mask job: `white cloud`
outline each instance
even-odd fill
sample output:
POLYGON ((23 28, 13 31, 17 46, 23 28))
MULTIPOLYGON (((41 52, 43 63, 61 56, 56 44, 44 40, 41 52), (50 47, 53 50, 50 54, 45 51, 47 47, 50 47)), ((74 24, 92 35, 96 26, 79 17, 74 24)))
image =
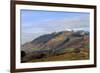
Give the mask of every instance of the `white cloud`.
POLYGON ((62 19, 57 19, 53 20, 55 19, 51 19, 43 20, 44 21, 37 23, 39 24, 31 23, 27 23, 29 24, 28 27, 26 23, 26 26, 22 27, 23 28, 22 31, 22 41, 25 42, 32 40, 41 35, 44 34, 55 32, 60 31, 67 30, 65 29, 72 30, 89 30, 89 15, 85 16, 77 16, 72 18, 68 18, 66 17, 62 19))

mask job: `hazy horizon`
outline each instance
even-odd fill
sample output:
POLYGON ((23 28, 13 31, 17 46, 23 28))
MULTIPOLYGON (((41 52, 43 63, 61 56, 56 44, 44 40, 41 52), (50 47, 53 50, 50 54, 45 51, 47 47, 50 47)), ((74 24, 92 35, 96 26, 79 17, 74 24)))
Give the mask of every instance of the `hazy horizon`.
POLYGON ((30 10, 21 10, 21 44, 23 44, 30 41, 35 39, 37 37, 44 34, 48 34, 49 33, 62 31, 67 30, 82 30, 89 31, 89 13, 84 13, 80 12, 82 13, 76 12, 62 12, 46 11, 38 11, 32 10, 34 11, 30 10))

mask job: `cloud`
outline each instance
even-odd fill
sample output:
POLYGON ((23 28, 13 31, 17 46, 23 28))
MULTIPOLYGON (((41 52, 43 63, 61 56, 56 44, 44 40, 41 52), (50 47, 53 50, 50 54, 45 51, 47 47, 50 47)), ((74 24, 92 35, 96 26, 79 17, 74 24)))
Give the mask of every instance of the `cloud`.
POLYGON ((44 19, 43 17, 43 19, 36 22, 33 20, 30 22, 26 23, 22 23, 21 30, 22 36, 21 37, 22 43, 24 43, 32 40, 41 35, 50 33, 55 32, 66 30, 71 30, 69 29, 74 30, 89 30, 89 23, 90 25, 89 21, 90 23, 89 18, 89 14, 85 14, 87 15, 81 15, 70 17, 65 17, 67 16, 63 17, 59 18, 61 17, 57 18, 59 19, 55 18, 56 19, 52 18, 46 18, 44 19))
POLYGON ((66 28, 72 29, 75 28, 73 29, 78 28, 86 28, 84 27, 88 28, 87 27, 89 28, 89 16, 85 16, 81 17, 80 15, 80 17, 66 18, 61 19, 57 20, 53 20, 48 22, 45 22, 45 24, 53 26, 52 25, 54 26, 61 27, 63 28, 61 29, 66 28))

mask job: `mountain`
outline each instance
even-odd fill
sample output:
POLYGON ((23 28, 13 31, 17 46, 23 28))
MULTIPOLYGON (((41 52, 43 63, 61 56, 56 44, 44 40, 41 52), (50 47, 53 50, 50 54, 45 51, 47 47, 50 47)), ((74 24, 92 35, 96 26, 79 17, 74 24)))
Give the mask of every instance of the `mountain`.
POLYGON ((61 55, 66 53, 71 52, 74 50, 74 52, 78 53, 79 52, 85 47, 86 47, 87 44, 89 44, 89 32, 85 31, 81 31, 82 30, 78 31, 66 31, 56 32, 49 34, 47 34, 40 36, 33 40, 29 42, 24 44, 25 45, 21 45, 21 61, 23 62, 27 62, 32 60, 33 59, 39 59, 51 56, 61 55))

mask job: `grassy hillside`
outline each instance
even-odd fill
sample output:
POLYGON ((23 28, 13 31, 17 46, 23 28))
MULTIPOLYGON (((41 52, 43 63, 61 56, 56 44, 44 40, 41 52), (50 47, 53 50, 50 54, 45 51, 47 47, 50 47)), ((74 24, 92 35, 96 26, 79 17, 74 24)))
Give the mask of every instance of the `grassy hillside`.
POLYGON ((69 48, 71 49, 66 49, 67 52, 63 54, 52 56, 44 57, 40 59, 34 59, 29 62, 39 62, 52 61, 62 61, 66 60, 64 61, 73 60, 84 60, 89 59, 89 52, 88 54, 89 50, 88 52, 89 49, 88 48, 80 49, 82 50, 78 53, 74 51, 77 51, 73 49, 75 48, 69 48))
POLYGON ((54 33, 41 36, 30 42, 23 45, 22 46, 22 51, 24 52, 24 56, 22 58, 21 56, 21 61, 24 62, 38 62, 53 61, 61 61, 76 60, 82 60, 89 59, 89 35, 85 34, 83 36, 83 32, 79 32, 78 30, 78 32, 66 31, 61 31, 63 32, 54 33))

